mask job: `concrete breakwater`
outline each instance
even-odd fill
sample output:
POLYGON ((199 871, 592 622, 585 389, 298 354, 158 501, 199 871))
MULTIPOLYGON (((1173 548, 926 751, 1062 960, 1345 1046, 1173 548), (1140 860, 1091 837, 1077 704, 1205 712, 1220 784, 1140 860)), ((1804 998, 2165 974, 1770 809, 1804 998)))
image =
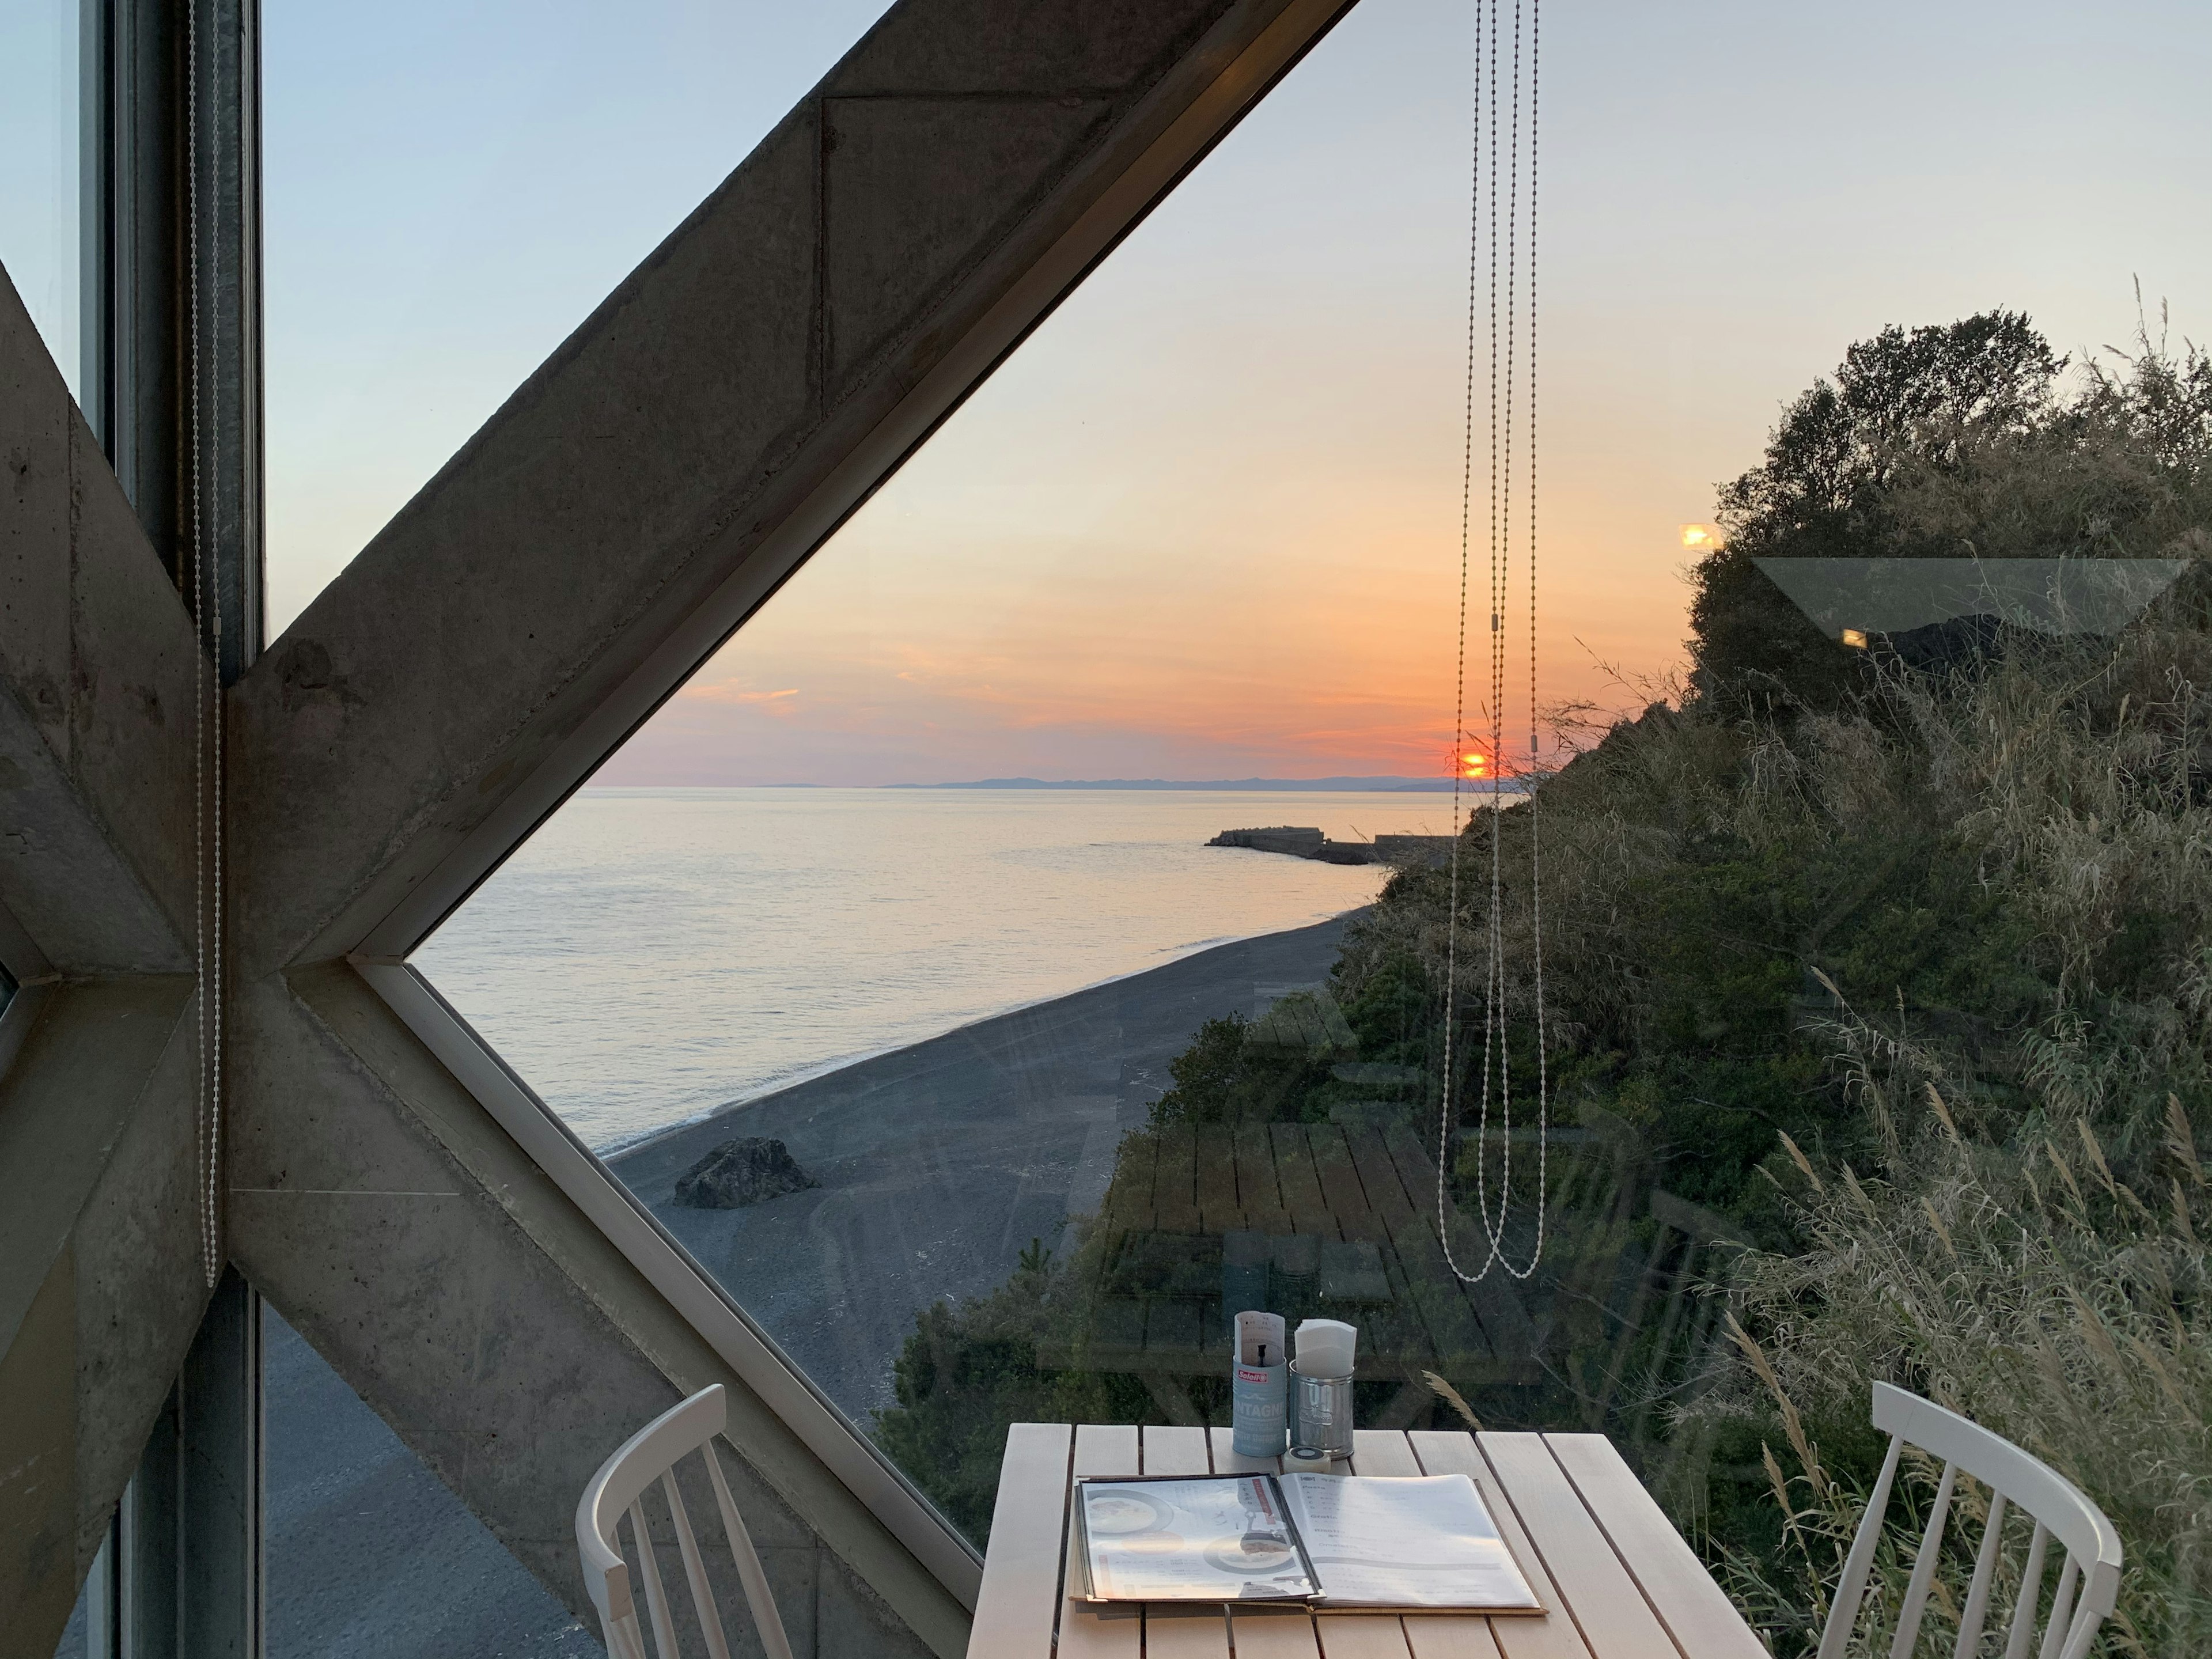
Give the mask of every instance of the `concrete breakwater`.
POLYGON ((1452 840, 1449 836, 1380 835, 1367 842, 1333 841, 1316 827, 1278 826, 1224 830, 1205 844, 1212 847, 1246 848, 1341 865, 1387 865, 1401 866, 1443 862, 1449 859, 1452 840))

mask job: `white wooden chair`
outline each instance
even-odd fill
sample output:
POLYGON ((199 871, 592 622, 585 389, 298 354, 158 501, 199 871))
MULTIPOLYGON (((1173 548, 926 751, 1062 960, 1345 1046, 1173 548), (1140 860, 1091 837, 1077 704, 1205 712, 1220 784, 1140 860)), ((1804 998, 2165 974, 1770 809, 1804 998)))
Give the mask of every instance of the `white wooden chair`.
POLYGON ((2077 1488, 2039 1461, 2001 1437, 1931 1401, 1885 1383, 1873 1385, 1873 1425, 1892 1436, 1888 1451, 1844 1570, 1817 1659, 1841 1659, 1856 1622, 1902 1450, 1907 1443, 1945 1461, 1933 1507, 1898 1618, 1890 1659, 1908 1659, 1914 1650, 1936 1571, 1957 1475, 1961 1469, 1990 1489, 1989 1516, 1954 1645, 1954 1659, 1974 1659, 1984 1629, 2008 1505, 2020 1508, 2035 1520, 2003 1659, 2027 1659, 2034 1634, 2050 1540, 2057 1537, 2066 1553, 2036 1659, 2082 1659, 2115 1603, 2122 1561, 2122 1545, 2108 1520, 2077 1488))
POLYGON ((678 1488, 676 1469, 683 1458, 698 1452, 711 1484, 738 1579, 769 1659, 794 1659, 755 1548, 735 1507, 712 1443, 726 1425, 725 1389, 709 1386, 653 1420, 610 1456, 587 1486, 577 1509, 575 1528, 586 1586, 599 1613, 611 1659, 648 1659, 617 1528, 627 1515, 652 1625, 655 1659, 681 1659, 675 1629, 642 1500, 646 1490, 658 1480, 665 1498, 692 1605, 709 1659, 729 1659, 730 1651, 701 1552, 678 1488))

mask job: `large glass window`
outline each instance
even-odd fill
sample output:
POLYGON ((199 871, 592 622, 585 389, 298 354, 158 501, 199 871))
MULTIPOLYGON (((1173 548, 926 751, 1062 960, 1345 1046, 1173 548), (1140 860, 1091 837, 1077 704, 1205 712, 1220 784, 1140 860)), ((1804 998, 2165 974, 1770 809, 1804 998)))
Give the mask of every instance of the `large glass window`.
MULTIPOLYGON (((416 956, 417 963, 787 1352, 971 1537, 982 1538, 1010 1420, 1224 1421, 1231 1315, 1253 1306, 1357 1325, 1360 1422, 1598 1430, 1618 1442, 1782 1651, 1804 1648, 1880 1446, 1864 1426, 1870 1378, 1930 1391, 2056 1461, 2143 1540, 2128 1616, 2178 1651, 2201 1636, 2202 1428, 2206 900, 2198 748, 2212 368, 2150 308, 2124 354, 2075 349, 2137 326, 2129 270, 2180 298, 2212 255, 2198 216, 2140 211, 2105 184, 2148 167, 2179 201, 2204 118, 2168 66, 2208 26, 2162 13, 2164 104, 2085 70, 2081 19, 1992 9, 1937 30, 1794 16, 1752 32, 1717 9, 1553 20, 1545 44, 1544 617, 1533 744, 1468 755, 1452 723, 1463 445, 1468 18, 1455 8, 1364 5, 744 630, 416 956), (2167 562, 2113 606, 2071 596, 2083 561, 2167 562), (1452 782, 1482 775, 1461 829, 1452 782)), ((1479 732, 1489 605, 1470 632, 1479 732)))

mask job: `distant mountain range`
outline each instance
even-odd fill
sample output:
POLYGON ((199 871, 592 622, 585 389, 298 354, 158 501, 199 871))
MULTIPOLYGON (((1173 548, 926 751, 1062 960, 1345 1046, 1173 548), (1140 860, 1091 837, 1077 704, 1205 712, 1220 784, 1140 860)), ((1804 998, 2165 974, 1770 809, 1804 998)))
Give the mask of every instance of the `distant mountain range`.
POLYGON ((1043 781, 1030 776, 932 784, 896 784, 884 787, 902 789, 985 789, 1261 792, 1301 793, 1451 793, 1454 779, 1395 776, 1337 776, 1304 779, 1259 778, 1197 781, 1140 780, 1043 781))

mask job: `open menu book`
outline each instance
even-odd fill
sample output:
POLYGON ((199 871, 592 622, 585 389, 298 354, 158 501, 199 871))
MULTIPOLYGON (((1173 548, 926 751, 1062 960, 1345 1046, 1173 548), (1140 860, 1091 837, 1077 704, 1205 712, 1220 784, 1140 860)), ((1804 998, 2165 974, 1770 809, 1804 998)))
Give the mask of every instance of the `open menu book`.
POLYGON ((1131 1479, 1084 1478, 1077 1482, 1075 1511, 1085 1583, 1070 1590, 1091 1601, 1291 1601, 1321 1608, 1376 1607, 1540 1613, 1544 1611, 1468 1475, 1379 1479, 1304 1473, 1131 1479))

